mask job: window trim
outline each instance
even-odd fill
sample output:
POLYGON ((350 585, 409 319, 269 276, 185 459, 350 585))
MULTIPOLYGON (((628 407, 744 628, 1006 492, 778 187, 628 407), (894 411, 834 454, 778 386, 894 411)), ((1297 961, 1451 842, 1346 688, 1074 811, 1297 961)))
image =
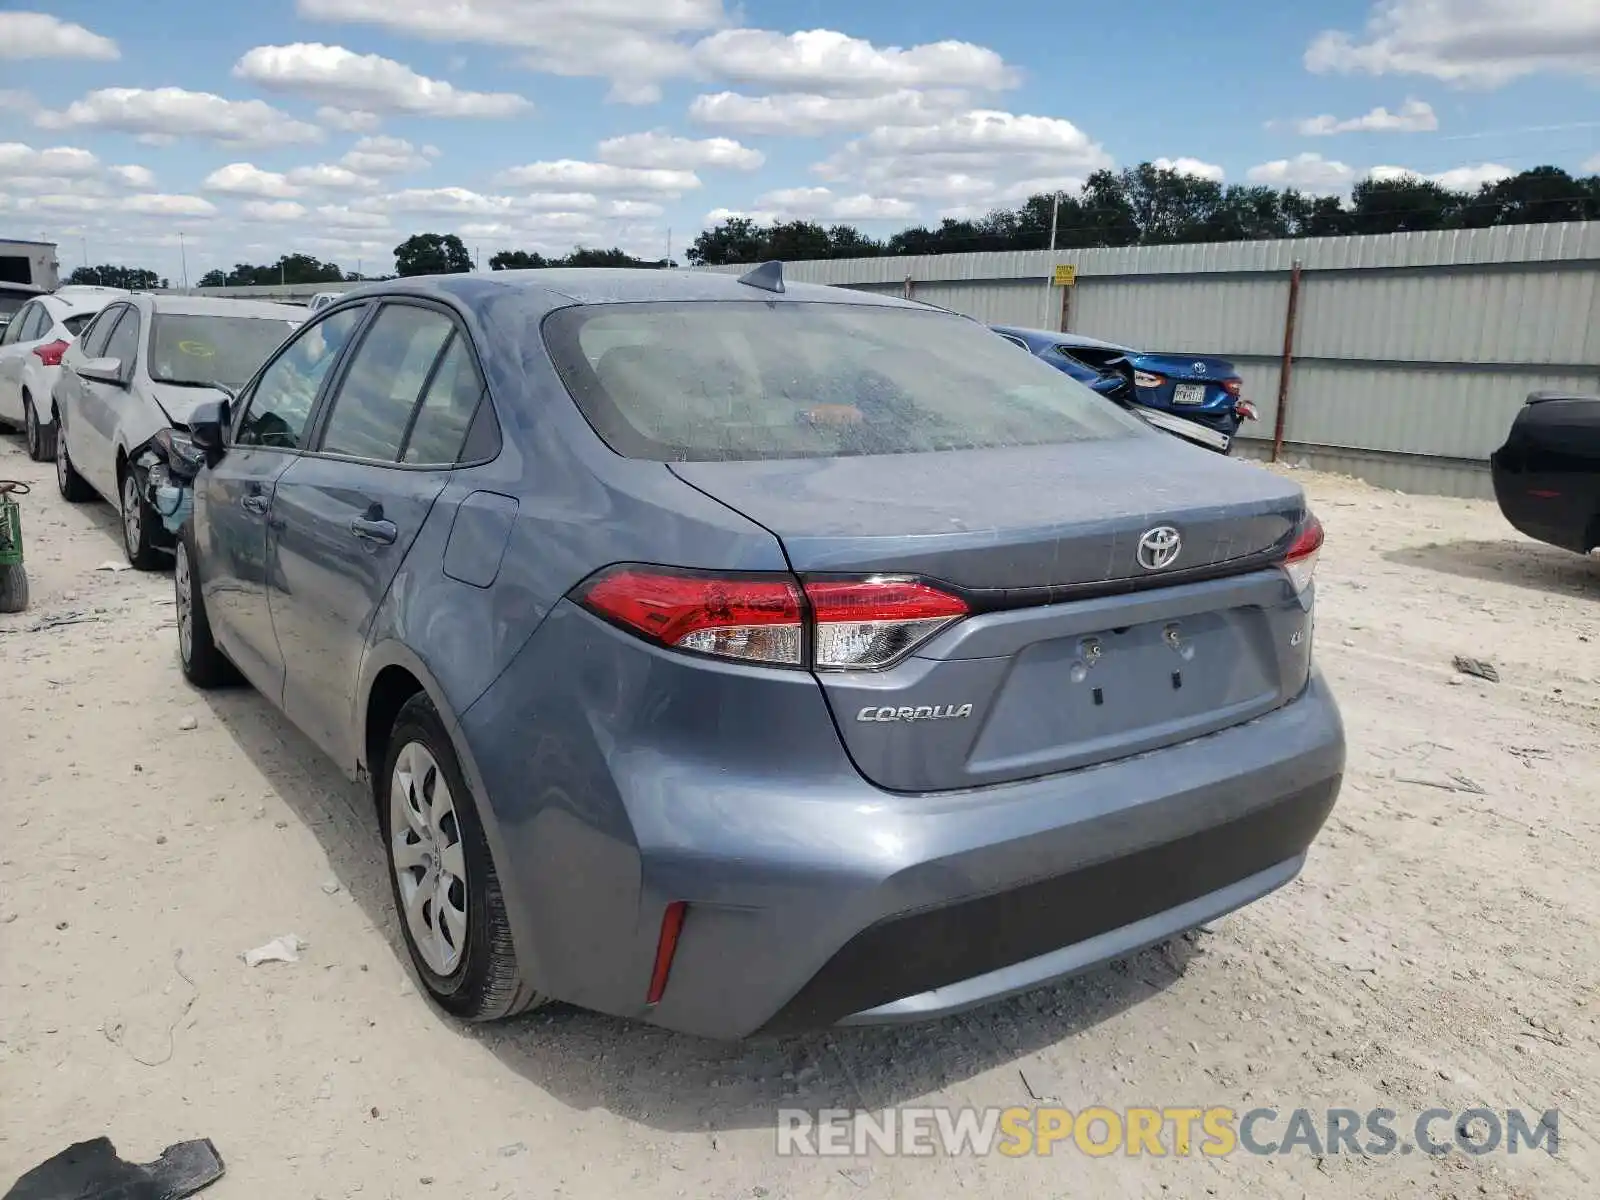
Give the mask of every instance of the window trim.
MULTIPOLYGON (((295 448, 265 445, 239 445, 237 437, 245 415, 254 399, 261 379, 294 345, 313 328, 336 314, 331 306, 303 323, 259 368, 237 395, 235 404, 231 405, 224 444, 226 450, 254 451, 263 450, 297 456, 307 453, 304 445, 295 448)), ((307 418, 305 431, 313 431, 330 384, 340 372, 353 344, 359 339, 370 322, 376 305, 364 301, 341 311, 362 310, 350 335, 336 354, 334 361, 320 383, 307 418)))
MULTIPOLYGON (((492 462, 499 452, 488 458, 446 463, 404 462, 402 457, 428 391, 454 339, 462 337, 481 386, 479 399, 467 426, 469 433, 482 405, 493 404, 481 358, 460 314, 449 305, 427 298, 405 295, 382 295, 371 299, 373 312, 353 336, 344 356, 336 367, 337 375, 320 396, 313 414, 314 426, 302 455, 333 461, 410 471, 456 470, 492 462), (327 424, 351 366, 384 308, 390 306, 409 306, 440 313, 452 325, 452 332, 441 344, 414 401, 395 460, 385 460, 324 450, 322 446, 327 424)), ((496 426, 501 430, 500 449, 504 446, 503 424, 495 411, 496 426)))
MULTIPOLYGON (((135 322, 134 335, 134 349, 132 359, 121 364, 121 375, 124 387, 131 384, 137 369, 146 324, 142 319, 143 314, 136 304, 126 303, 122 306, 126 311, 111 330, 104 350, 109 350, 110 341, 120 331, 121 323, 131 314, 135 322)), ((108 357, 103 351, 101 357, 108 357)))
POLYGON ((996 331, 998 336, 1029 353, 1033 353, 1032 347, 1023 339, 1015 335, 996 331))

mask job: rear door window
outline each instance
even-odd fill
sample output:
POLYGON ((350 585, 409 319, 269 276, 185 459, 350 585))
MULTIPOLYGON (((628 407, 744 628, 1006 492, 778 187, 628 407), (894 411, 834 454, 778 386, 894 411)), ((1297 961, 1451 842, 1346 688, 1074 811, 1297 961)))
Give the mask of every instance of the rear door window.
POLYGON ((484 394, 484 388, 465 337, 459 330, 451 339, 429 384, 415 418, 402 455, 403 461, 416 464, 453 464, 461 457, 467 434, 484 394))
POLYGON ((736 460, 886 454, 1060 443, 1142 435, 1144 426, 1080 383, 1003 340, 978 323, 946 313, 888 306, 829 303, 722 302, 588 305, 559 310, 543 323, 547 348, 574 399, 602 439, 621 455, 665 461, 736 460))
POLYGON ((68 333, 76 338, 92 323, 96 314, 92 313, 81 313, 68 316, 62 322, 68 333))
POLYGON ((126 309, 125 305, 113 305, 102 311, 93 322, 86 336, 81 339, 80 344, 84 356, 91 359, 101 357, 114 325, 126 309))
POLYGON ((0 344, 11 345, 31 340, 29 332, 30 327, 35 324, 36 313, 42 306, 35 302, 30 302, 13 316, 0 339, 0 344))
MULTIPOLYGON (((392 463, 399 460, 413 413, 455 330, 451 319, 437 310, 409 304, 387 304, 382 308, 357 347, 334 397, 319 448, 324 452, 392 463)), ((455 459, 453 450, 446 462, 455 459)))
POLYGON ((111 333, 101 356, 119 359, 124 379, 132 373, 137 358, 140 323, 139 313, 134 309, 124 305, 123 316, 111 333))

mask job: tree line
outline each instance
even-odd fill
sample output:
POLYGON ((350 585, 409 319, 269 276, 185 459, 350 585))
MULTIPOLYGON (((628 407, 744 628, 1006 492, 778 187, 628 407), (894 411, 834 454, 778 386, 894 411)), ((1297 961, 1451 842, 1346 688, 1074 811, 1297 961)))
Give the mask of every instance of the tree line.
POLYGON ((1420 177, 1362 180, 1347 199, 1261 185, 1224 185, 1144 163, 1121 171, 1096 171, 1077 194, 1035 195, 1017 209, 997 209, 977 219, 944 219, 937 227, 917 226, 878 240, 852 226, 801 220, 764 224, 745 217, 733 217, 700 234, 686 253, 690 263, 710 265, 765 261, 1049 249, 1053 223, 1056 248, 1064 249, 1394 233, 1600 219, 1600 175, 1575 178, 1557 167, 1537 167, 1469 191, 1457 191, 1420 177))

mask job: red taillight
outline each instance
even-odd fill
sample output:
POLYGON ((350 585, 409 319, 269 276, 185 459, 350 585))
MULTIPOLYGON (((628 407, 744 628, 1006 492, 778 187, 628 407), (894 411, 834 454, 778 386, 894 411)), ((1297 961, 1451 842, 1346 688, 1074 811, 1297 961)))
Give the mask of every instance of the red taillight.
POLYGON ((881 668, 896 661, 950 623, 969 614, 968 606, 961 598, 914 580, 861 580, 808 582, 804 588, 814 616, 814 659, 817 669, 881 668))
POLYGON ((1307 513, 1306 520, 1301 526, 1285 557, 1283 565, 1297 592, 1304 591, 1312 581, 1320 552, 1324 542, 1324 530, 1320 522, 1314 515, 1307 513))
POLYGON ((963 599, 923 582, 896 577, 811 581, 803 589, 790 577, 729 577, 665 568, 619 566, 602 573, 579 594, 580 602, 595 614, 663 646, 748 662, 793 667, 806 665, 806 636, 809 632, 813 665, 819 669, 874 669, 893 664, 947 625, 969 614, 963 599))
POLYGON ((54 367, 60 365, 63 354, 70 347, 67 341, 58 339, 52 342, 38 346, 33 348, 32 353, 36 355, 44 365, 54 367))
POLYGON ((582 602, 591 610, 662 645, 724 657, 795 666, 802 665, 802 609, 799 589, 792 580, 725 577, 661 569, 629 567, 605 572, 584 591, 582 602))
POLYGON ((648 1005, 655 1005, 661 1000, 667 984, 674 955, 686 913, 687 903, 683 901, 675 901, 668 904, 663 914, 656 955, 646 1000, 648 1005))
POLYGON ((1234 410, 1236 415, 1242 420, 1254 421, 1258 419, 1258 412, 1254 404, 1247 400, 1240 399, 1235 401, 1234 410))
POLYGON ((1222 389, 1229 395, 1237 398, 1241 394, 1242 386, 1242 379, 1236 377, 1226 379, 1221 382, 1222 389))

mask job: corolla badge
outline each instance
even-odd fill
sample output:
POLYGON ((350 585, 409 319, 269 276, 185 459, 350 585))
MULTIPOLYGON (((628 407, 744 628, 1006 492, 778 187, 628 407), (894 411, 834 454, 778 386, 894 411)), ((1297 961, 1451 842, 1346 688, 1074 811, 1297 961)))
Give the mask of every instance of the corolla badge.
POLYGON ((975 708, 970 702, 958 705, 882 706, 869 705, 860 709, 856 718, 858 722, 913 722, 969 718, 975 708))
POLYGON ((1159 526, 1149 530, 1142 535, 1138 543, 1137 558, 1140 565, 1148 570, 1159 570, 1171 566, 1178 558, 1182 545, 1182 536, 1176 528, 1169 526, 1159 526))

